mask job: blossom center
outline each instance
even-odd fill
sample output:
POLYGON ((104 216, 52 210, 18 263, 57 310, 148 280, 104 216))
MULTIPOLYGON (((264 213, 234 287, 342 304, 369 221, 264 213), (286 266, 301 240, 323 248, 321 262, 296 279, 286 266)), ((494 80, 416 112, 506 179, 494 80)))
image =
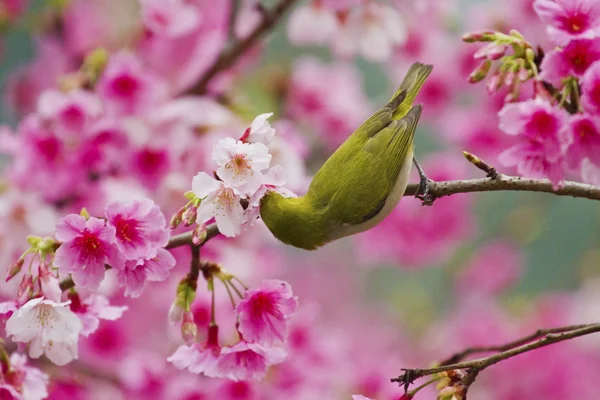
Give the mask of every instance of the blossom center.
POLYGON ((87 230, 81 236, 75 239, 75 245, 83 250, 82 252, 88 257, 91 257, 96 259, 104 257, 104 249, 98 237, 93 233, 87 230))
POLYGON ((551 115, 544 111, 539 110, 534 112, 530 120, 527 125, 528 130, 532 131, 534 137, 542 137, 546 135, 552 135, 556 132, 557 126, 557 122, 555 118, 551 115))
POLYGON ((131 96, 134 92, 138 90, 139 84, 136 79, 131 76, 127 75, 122 75, 115 78, 112 85, 115 93, 121 96, 126 97, 131 96))
POLYGON ((236 197, 235 194, 231 188, 226 188, 222 190, 221 190, 217 197, 217 201, 222 207, 227 208, 225 207, 230 207, 233 205, 235 197, 236 197))
POLYGON ((587 23, 587 16, 583 13, 577 12, 564 19, 563 23, 563 27, 567 30, 572 33, 576 33, 586 29, 588 24, 587 23))
POLYGON ((249 170, 251 171, 250 163, 249 162, 244 155, 238 154, 232 158, 232 160, 227 163, 226 166, 227 169, 232 169, 234 176, 240 175, 245 176, 249 170))
POLYGON ((276 312, 273 299, 270 295, 263 293, 256 293, 253 297, 249 304, 250 308, 250 315, 254 318, 260 318, 261 315, 268 314, 273 314, 276 312))
POLYGON ((130 242, 135 239, 138 235, 138 221, 130 219, 124 219, 118 215, 114 223, 117 231, 117 235, 121 240, 125 241, 130 242))
POLYGON ((52 305, 42 304, 37 307, 37 318, 36 318, 38 326, 43 327, 41 328, 51 327, 56 319, 55 312, 54 314, 52 305))

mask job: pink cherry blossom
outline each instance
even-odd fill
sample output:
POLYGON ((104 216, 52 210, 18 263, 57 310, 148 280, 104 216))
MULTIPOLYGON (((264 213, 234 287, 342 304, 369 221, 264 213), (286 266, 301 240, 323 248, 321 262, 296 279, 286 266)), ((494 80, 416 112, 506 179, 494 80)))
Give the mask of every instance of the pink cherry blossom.
POLYGON ((595 114, 600 115, 600 61, 597 61, 590 66, 584 75, 582 82, 582 93, 581 102, 584 109, 589 112, 595 114))
POLYGON ((98 294, 89 295, 82 303, 78 294, 74 294, 69 294, 70 304, 70 308, 79 318, 82 322, 82 328, 80 334, 86 337, 95 332, 99 328, 100 319, 113 321, 119 319, 128 308, 127 306, 111 306, 108 300, 105 296, 98 294))
POLYGON ((287 34, 290 42, 296 45, 318 44, 323 45, 330 41, 338 27, 336 15, 331 11, 318 2, 314 2, 298 7, 291 13, 287 28, 287 34))
POLYGON ((217 376, 217 365, 221 350, 218 337, 219 333, 218 327, 213 325, 208 327, 208 333, 206 342, 193 345, 181 345, 171 356, 167 358, 167 361, 172 363, 177 369, 188 369, 189 373, 202 374, 211 377, 217 376))
POLYGON ((102 109, 102 105, 99 99, 92 93, 83 90, 79 90, 68 93, 64 93, 54 90, 43 91, 38 100, 38 115, 45 120, 54 123, 54 127, 58 135, 65 138, 74 138, 81 137, 83 132, 100 116, 102 109))
POLYGON ((200 172, 192 179, 192 190, 195 195, 202 200, 197 212, 197 223, 201 224, 205 223, 214 217, 220 232, 227 237, 232 237, 238 235, 241 231, 241 227, 244 221, 244 211, 240 203, 241 198, 239 192, 234 188, 209 176, 204 172, 200 172))
POLYGON ((593 185, 600 186, 600 167, 591 162, 589 159, 584 159, 582 163, 582 168, 581 166, 582 174, 582 180, 585 182, 593 185))
POLYGON ((522 102, 508 104, 499 112, 500 128, 509 135, 517 135, 523 139, 520 143, 504 151, 499 157, 500 162, 506 166, 517 166, 518 172, 523 175, 534 178, 548 178, 557 184, 563 177, 564 161, 562 153, 561 132, 565 125, 567 113, 558 107, 554 107, 539 98, 522 102))
POLYGON ((121 286, 125 286, 125 296, 136 297, 140 296, 147 281, 160 282, 164 281, 169 277, 171 268, 174 268, 176 261, 169 251, 162 248, 154 249, 152 255, 138 260, 130 260, 126 262, 124 267, 119 271, 117 280, 121 286))
POLYGON ((3 388, 11 388, 17 393, 12 393, 16 400, 41 400, 47 398, 48 394, 48 390, 49 376, 37 368, 27 365, 27 357, 14 351, 11 355, 9 360, 11 371, 3 374, 4 381, 10 385, 3 388))
POLYGON ((155 75, 144 68, 139 60, 135 55, 122 51, 112 56, 98 84, 98 92, 105 101, 107 112, 116 115, 124 115, 135 114, 146 111, 150 106, 166 99, 166 84, 155 75))
POLYGON ((170 232, 166 225, 166 220, 159 207, 150 199, 144 199, 125 204, 121 202, 112 202, 107 205, 105 211, 108 226, 114 227, 116 231, 116 244, 122 254, 129 260, 135 260, 147 257, 155 250, 166 245, 170 236, 170 232))
POLYGON ((105 221, 92 217, 87 220, 80 215, 72 214, 63 218, 58 222, 56 230, 56 239, 63 242, 55 254, 54 263, 63 274, 71 273, 74 282, 79 286, 94 289, 98 287, 105 274, 105 263, 119 269, 124 265, 124 257, 119 251, 115 243, 115 235, 116 229, 112 226, 108 226, 105 221))
POLYGON ((541 70, 540 77, 545 80, 553 84, 557 87, 561 87, 564 79, 570 76, 578 78, 582 78, 586 71, 592 64, 600 59, 600 38, 594 39, 578 39, 570 41, 564 48, 552 50, 545 55, 540 66, 541 70))
POLYGON ((141 12, 145 27, 158 36, 171 37, 176 37, 183 36, 193 31, 198 27, 202 20, 201 16, 198 9, 182 0, 140 0, 142 8, 141 12))
POLYGON ((40 287, 41 292, 45 298, 56 302, 60 302, 62 294, 59 281, 56 275, 50 271, 49 267, 45 263, 41 263, 38 268, 38 280, 40 287))
POLYGON ((283 362, 286 357, 286 353, 283 349, 276 347, 264 347, 257 343, 249 343, 241 341, 230 347, 223 347, 214 371, 215 377, 220 377, 229 379, 234 381, 249 380, 259 380, 265 377, 268 368, 273 365, 283 362))
POLYGON ((578 114, 570 118, 568 122, 564 134, 568 137, 564 140, 568 143, 565 155, 566 161, 569 167, 575 170, 579 168, 583 159, 587 158, 600 167, 600 119, 594 116, 578 114))
POLYGON ((82 321, 67 307, 71 302, 58 303, 40 298, 36 298, 29 301, 11 315, 6 324, 6 331, 8 336, 12 336, 12 341, 29 343, 29 354, 31 358, 38 358, 44 353, 54 364, 62 366, 77 358, 77 346, 79 334, 82 329, 82 321))
POLYGON ((352 395, 352 400, 374 400, 368 397, 362 396, 364 395, 352 395))
POLYGON ((256 342, 268 346, 284 343, 287 337, 287 319, 297 310, 297 298, 293 296, 289 283, 277 280, 266 280, 256 289, 247 290, 244 294, 244 298, 238 303, 236 310, 239 320, 239 332, 247 342, 256 342))
POLYGON ((274 113, 264 113, 266 114, 261 114, 256 117, 240 139, 240 141, 247 143, 261 143, 267 145, 271 143, 275 135, 275 129, 271 127, 267 119, 271 117, 274 113))
POLYGON ((546 29, 550 38, 555 41, 558 45, 565 45, 571 40, 581 38, 591 39, 600 36, 600 8, 595 0, 536 0, 533 4, 534 9, 542 21, 547 25, 546 29))
POLYGON ((262 183, 262 171, 268 168, 271 158, 267 147, 261 143, 245 143, 241 141, 237 141, 232 138, 225 138, 218 142, 213 151, 213 158, 220 167, 216 171, 217 175, 227 184, 235 188, 242 193, 252 194, 259 188, 262 183))

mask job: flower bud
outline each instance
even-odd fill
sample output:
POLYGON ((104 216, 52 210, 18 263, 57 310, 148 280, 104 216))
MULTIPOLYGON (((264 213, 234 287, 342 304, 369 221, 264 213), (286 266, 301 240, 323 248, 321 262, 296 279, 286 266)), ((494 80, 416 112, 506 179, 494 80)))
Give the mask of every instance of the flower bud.
POLYGON ((203 224, 198 224, 194 230, 193 229, 192 240, 193 244, 197 246, 201 244, 206 240, 207 236, 207 230, 205 225, 203 224))
POLYGON ((181 334, 184 341, 187 345, 191 345, 196 341, 197 333, 197 326, 194 320, 193 314, 190 312, 183 312, 183 321, 181 327, 181 334))
POLYGON ((491 60, 487 59, 482 63, 469 75, 468 80, 469 83, 475 83, 479 82, 485 78, 489 72, 492 62, 491 60))
POLYGON ((507 45, 494 43, 490 43, 477 51, 474 55, 474 59, 481 59, 483 58, 491 60, 497 60, 504 56, 508 47, 507 45))
POLYGON ((58 279, 53 275, 46 264, 43 261, 38 268, 38 277, 41 291, 44 296, 48 299, 56 302, 60 302, 62 293, 58 279))
POLYGON ((192 205, 185 210, 182 215, 183 222, 186 227, 191 225, 196 222, 197 216, 197 207, 193 205, 192 205))
POLYGON ((178 227, 181 223, 183 219, 183 214, 187 208, 183 207, 182 207, 171 217, 169 225, 171 229, 174 229, 178 227))
POLYGON ((184 309, 174 301, 170 307, 168 314, 168 320, 171 325, 175 325, 183 320, 184 309))
POLYGON ((34 288, 33 283, 32 277, 29 273, 23 276, 23 277, 20 283, 17 294, 17 304, 25 304, 30 298, 33 293, 34 288))
POLYGON ((461 37, 464 42, 470 43, 482 41, 492 41, 496 39, 496 32, 489 30, 484 30, 482 31, 468 32, 461 37))
POLYGON ((7 274, 5 280, 7 282, 10 280, 20 272, 24 264, 24 258, 22 257, 17 260, 17 262, 10 266, 7 272, 7 274))

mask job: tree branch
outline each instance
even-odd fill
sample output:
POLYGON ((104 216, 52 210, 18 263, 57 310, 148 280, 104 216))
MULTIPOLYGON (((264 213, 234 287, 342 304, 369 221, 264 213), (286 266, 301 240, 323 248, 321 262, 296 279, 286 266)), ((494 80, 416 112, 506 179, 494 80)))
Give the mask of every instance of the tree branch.
MULTIPOLYGON (((544 179, 539 180, 498 174, 496 179, 490 178, 463 180, 443 181, 439 182, 431 181, 429 184, 429 193, 434 199, 461 193, 505 191, 521 191, 550 193, 560 196, 570 196, 576 198, 585 198, 593 200, 600 200, 600 187, 577 182, 565 181, 559 189, 555 190, 552 183, 548 180, 544 179)), ((403 196, 416 195, 419 184, 409 184, 403 196)))
POLYGON ((425 376, 432 375, 447 371, 456 370, 466 370, 467 372, 461 382, 463 386, 465 394, 479 373, 485 369, 499 362, 530 351, 556 343, 593 333, 600 332, 600 323, 595 324, 581 325, 541 330, 525 337, 501 346, 488 347, 467 349, 449 358, 447 361, 452 361, 463 358, 470 354, 482 351, 494 351, 498 349, 506 349, 496 354, 486 357, 468 361, 453 363, 432 368, 424 369, 403 369, 403 374, 391 380, 407 387, 415 380, 425 376))
POLYGON ((281 18, 289 8, 293 5, 296 0, 282 0, 270 10, 263 9, 263 16, 262 20, 250 34, 245 38, 237 42, 228 50, 223 52, 213 64, 208 69, 195 85, 189 91, 189 93, 198 95, 206 93, 208 85, 213 78, 221 72, 233 66, 236 61, 264 35, 274 27, 275 27, 281 18))

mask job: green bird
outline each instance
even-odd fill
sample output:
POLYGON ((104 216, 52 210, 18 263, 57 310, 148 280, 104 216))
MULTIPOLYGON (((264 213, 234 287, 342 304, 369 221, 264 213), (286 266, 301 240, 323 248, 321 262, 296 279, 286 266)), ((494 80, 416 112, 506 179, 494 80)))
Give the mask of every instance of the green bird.
POLYGON ((284 243, 307 250, 313 250, 334 240, 371 229, 384 219, 395 207, 404 193, 413 161, 414 133, 422 111, 422 105, 411 105, 414 99, 432 70, 432 66, 419 63, 413 63, 399 88, 386 105, 375 113, 348 137, 323 165, 312 180, 306 195, 296 198, 287 198, 276 192, 268 192, 260 202, 260 216, 274 236, 284 243))

